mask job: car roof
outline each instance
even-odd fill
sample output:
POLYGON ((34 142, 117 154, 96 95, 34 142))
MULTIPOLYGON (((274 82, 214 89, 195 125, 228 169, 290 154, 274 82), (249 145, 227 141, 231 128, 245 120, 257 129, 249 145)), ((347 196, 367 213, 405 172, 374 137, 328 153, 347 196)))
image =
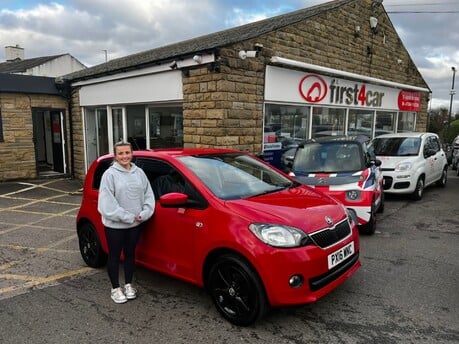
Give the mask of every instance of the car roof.
POLYGON ((437 136, 436 134, 427 132, 402 132, 398 133, 393 133, 380 135, 374 138, 404 138, 417 137, 422 138, 423 136, 432 135, 437 136))
MULTIPOLYGON (((239 150, 221 148, 160 148, 162 149, 139 150, 133 150, 133 157, 157 157, 166 156, 173 157, 184 156, 207 155, 215 154, 234 153, 245 153, 239 150)), ((109 158, 113 158, 113 154, 107 154, 98 158, 97 160, 103 160, 109 158)))
POLYGON ((346 136, 342 135, 344 136, 327 136, 315 138, 307 140, 304 141, 304 144, 318 143, 339 142, 353 142, 364 143, 371 140, 370 139, 369 137, 365 135, 358 135, 346 136))

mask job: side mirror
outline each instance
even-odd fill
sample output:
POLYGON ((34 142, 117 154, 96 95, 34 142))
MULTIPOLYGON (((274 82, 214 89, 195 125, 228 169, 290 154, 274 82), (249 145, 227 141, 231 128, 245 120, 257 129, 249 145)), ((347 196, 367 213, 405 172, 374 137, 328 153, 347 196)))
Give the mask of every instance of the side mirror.
POLYGON ((182 193, 172 192, 173 193, 168 193, 160 197, 159 202, 162 207, 167 208, 176 208, 185 207, 187 203, 188 199, 187 195, 182 193))
POLYGON ((382 161, 378 159, 376 159, 373 161, 374 165, 378 167, 382 165, 382 161))

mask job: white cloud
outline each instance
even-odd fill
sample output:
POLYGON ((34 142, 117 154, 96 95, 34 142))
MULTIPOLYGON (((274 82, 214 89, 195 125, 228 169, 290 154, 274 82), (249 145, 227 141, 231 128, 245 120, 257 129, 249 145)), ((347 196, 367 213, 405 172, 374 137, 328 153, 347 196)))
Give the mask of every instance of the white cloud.
MULTIPOLYGON (((288 0, 281 2, 274 0, 202 0, 198 1, 180 0, 116 0, 54 0, 54 2, 43 0, 35 0, 42 5, 33 5, 28 8, 12 10, 0 9, 0 47, 18 44, 25 49, 26 58, 41 56, 69 53, 87 65, 94 65, 104 62, 106 49, 110 59, 150 49, 288 12, 326 2, 325 0, 288 0)), ((390 18, 415 63, 433 91, 434 103, 449 102, 449 93, 451 85, 451 66, 459 67, 459 21, 456 13, 404 14, 389 13, 390 18)), ((386 0, 382 3, 387 12, 405 10, 417 11, 454 10, 459 11, 459 2, 443 1, 437 3, 426 1, 421 3, 417 0, 386 0)), ((3 6, 16 9, 16 3, 11 0, 3 6)), ((4 60, 4 50, 0 48, 0 61, 4 60)))

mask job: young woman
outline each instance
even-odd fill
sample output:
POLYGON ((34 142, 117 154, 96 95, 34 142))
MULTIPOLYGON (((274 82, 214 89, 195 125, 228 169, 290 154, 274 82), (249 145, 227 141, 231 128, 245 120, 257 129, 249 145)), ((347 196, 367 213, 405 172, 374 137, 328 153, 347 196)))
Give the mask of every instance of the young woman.
POLYGON ((149 182, 143 170, 135 165, 132 161, 132 146, 125 142, 119 142, 114 145, 115 155, 114 162, 103 174, 99 190, 98 210, 102 216, 109 251, 107 269, 112 287, 111 292, 111 298, 116 303, 123 303, 130 299, 136 299, 137 290, 132 285, 134 271, 135 249, 141 233, 142 223, 149 219, 153 214, 155 206, 155 199, 149 182), (125 283, 124 288, 120 288, 119 277, 120 252, 124 253, 124 267, 125 283))

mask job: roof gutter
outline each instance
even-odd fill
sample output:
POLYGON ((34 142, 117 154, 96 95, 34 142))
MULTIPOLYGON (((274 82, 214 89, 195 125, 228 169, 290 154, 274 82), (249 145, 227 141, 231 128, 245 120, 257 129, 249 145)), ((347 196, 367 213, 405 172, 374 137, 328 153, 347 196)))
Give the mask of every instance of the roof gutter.
POLYGON ((102 76, 80 81, 76 81, 72 83, 72 87, 90 85, 109 81, 118 80, 153 74, 175 70, 180 69, 184 69, 212 63, 216 61, 215 53, 196 53, 194 56, 182 59, 177 57, 177 59, 145 68, 136 69, 125 72, 114 72, 114 74, 102 76))
POLYGON ((417 91, 431 93, 432 91, 428 88, 424 88, 411 85, 394 82, 367 76, 326 67, 316 65, 308 63, 290 59, 277 56, 271 57, 271 62, 288 66, 301 68, 311 70, 318 72, 336 75, 346 78, 362 80, 372 83, 378 84, 384 86, 393 87, 401 89, 417 91))

